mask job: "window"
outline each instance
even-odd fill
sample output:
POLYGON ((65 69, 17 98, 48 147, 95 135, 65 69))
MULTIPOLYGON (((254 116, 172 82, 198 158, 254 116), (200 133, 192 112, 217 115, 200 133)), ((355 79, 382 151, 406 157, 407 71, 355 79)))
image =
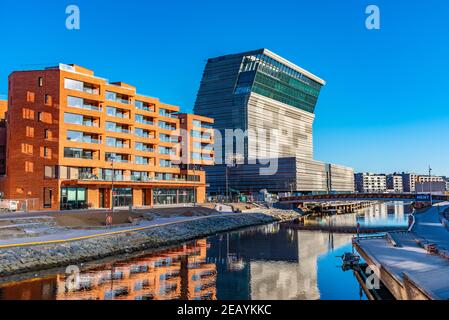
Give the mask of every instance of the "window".
POLYGON ((138 164, 148 164, 148 158, 140 156, 136 156, 135 159, 135 163, 138 164))
POLYGON ((43 79, 44 78, 40 77, 38 79, 38 86, 41 87, 43 86, 43 79))
POLYGON ((74 158, 89 159, 93 159, 93 154, 92 150, 87 150, 76 148, 66 148, 68 147, 64 148, 64 157, 69 158, 74 158))
POLYGON ((81 115, 68 113, 64 113, 64 122, 67 123, 81 125, 83 125, 83 116, 81 115))
POLYGON ((70 96, 68 96, 67 99, 67 105, 71 107, 82 108, 83 108, 83 99, 81 98, 70 96))
POLYGON ((44 134, 44 138, 46 139, 50 139, 51 138, 50 135, 50 130, 49 129, 45 129, 44 134))
POLYGON ((55 166, 45 166, 44 169, 44 178, 47 179, 56 179, 57 177, 57 167, 55 166))
POLYGON ((42 112, 37 112, 37 120, 38 122, 42 122, 43 121, 43 117, 42 112))
POLYGON ((68 132, 67 130, 67 140, 70 141, 82 142, 83 140, 83 132, 75 131, 73 131, 69 130, 68 132))
POLYGON ((116 93, 108 91, 106 91, 106 100, 113 101, 117 100, 116 99, 116 93))
POLYGON ((51 96, 49 94, 45 94, 45 104, 47 105, 51 104, 51 96))
POLYGON ((44 147, 43 152, 44 157, 49 157, 50 155, 50 148, 48 147, 44 147))
POLYGON ((51 208, 53 200, 53 190, 50 188, 44 188, 44 208, 51 208))
POLYGON ((64 79, 64 85, 65 89, 67 89, 79 91, 83 92, 83 86, 84 88, 83 82, 75 80, 69 79, 64 79))

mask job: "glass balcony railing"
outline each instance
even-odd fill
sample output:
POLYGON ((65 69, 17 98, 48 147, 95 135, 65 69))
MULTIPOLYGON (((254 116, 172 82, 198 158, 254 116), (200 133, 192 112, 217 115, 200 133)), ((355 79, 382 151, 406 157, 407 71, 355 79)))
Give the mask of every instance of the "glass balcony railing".
POLYGON ((154 125, 154 122, 153 121, 138 119, 136 119, 136 122, 139 123, 147 125, 154 125))
POLYGON ((98 88, 84 87, 83 88, 83 92, 87 93, 92 94, 98 95, 99 94, 99 90, 98 88))
POLYGON ((153 148, 141 147, 137 147, 135 148, 137 151, 150 152, 154 153, 155 151, 155 149, 153 148))
POLYGON ((120 128, 108 128, 107 131, 114 132, 123 133, 128 134, 132 132, 128 129, 120 128))
POLYGON ((94 127, 98 128, 99 126, 99 124, 94 122, 88 121, 83 121, 81 125, 90 127, 94 127))
POLYGON ((67 137, 67 141, 76 142, 80 142, 96 144, 101 144, 101 141, 99 139, 95 139, 87 136, 88 137, 78 138, 73 138, 67 137))
POLYGON ((130 175, 132 176, 124 175, 109 175, 105 174, 99 176, 94 174, 88 173, 83 173, 78 176, 79 181, 80 180, 91 180, 106 181, 110 181, 114 180, 114 181, 135 182, 145 182, 153 181, 155 180, 150 177, 146 176, 138 176, 130 175))

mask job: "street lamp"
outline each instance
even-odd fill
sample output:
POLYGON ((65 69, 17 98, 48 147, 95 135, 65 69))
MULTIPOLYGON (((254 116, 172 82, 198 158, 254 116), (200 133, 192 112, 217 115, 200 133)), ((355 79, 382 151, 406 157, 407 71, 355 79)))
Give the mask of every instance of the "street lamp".
POLYGON ((429 166, 429 185, 430 199, 431 207, 433 204, 432 189, 431 173, 432 169, 430 165, 429 166))
POLYGON ((193 176, 194 174, 193 181, 193 185, 194 183, 193 190, 193 207, 196 207, 196 166, 197 165, 193 164, 193 176))
POLYGON ((114 174, 115 176, 114 170, 114 166, 115 156, 110 156, 109 159, 111 162, 111 168, 112 172, 111 181, 111 211, 107 220, 110 225, 112 225, 112 218, 114 210, 114 174))
POLYGON ((225 159, 226 171, 226 196, 228 203, 229 201, 229 182, 228 173, 229 167, 233 167, 237 164, 242 162, 243 160, 243 156, 240 154, 227 154, 225 159))

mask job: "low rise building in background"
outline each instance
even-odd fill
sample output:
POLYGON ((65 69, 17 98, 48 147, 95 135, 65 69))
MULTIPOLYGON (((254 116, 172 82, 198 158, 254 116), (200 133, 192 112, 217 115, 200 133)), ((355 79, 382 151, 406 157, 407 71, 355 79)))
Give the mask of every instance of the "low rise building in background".
POLYGON ((407 193, 414 193, 416 189, 416 183, 418 175, 414 173, 407 173, 403 172, 401 174, 403 182, 403 191, 407 193))
POLYGON ((402 193, 404 190, 403 183, 403 179, 401 175, 394 173, 395 174, 391 174, 387 175, 387 192, 398 193, 402 193))
POLYGON ((385 174, 363 173, 355 173, 355 188, 357 192, 362 193, 385 193, 387 190, 387 178, 385 174))

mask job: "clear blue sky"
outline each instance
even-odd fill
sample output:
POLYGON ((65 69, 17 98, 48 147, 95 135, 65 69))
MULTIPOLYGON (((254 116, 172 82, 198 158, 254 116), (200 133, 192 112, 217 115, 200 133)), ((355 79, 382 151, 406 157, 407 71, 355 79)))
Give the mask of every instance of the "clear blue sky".
POLYGON ((2 47, 0 51, 0 94, 7 94, 7 75, 13 70, 42 67, 60 62, 75 63, 94 69, 99 76, 136 85, 140 93, 159 97, 162 101, 178 105, 188 112, 192 109, 205 62, 208 57, 266 47, 325 79, 327 83, 319 99, 314 130, 315 159, 348 165, 359 171, 386 172, 404 170, 424 172, 430 162, 435 173, 449 175, 449 0, 413 0, 365 0, 223 1, 206 0, 202 1, 143 1, 139 0, 115 1, 98 0, 48 1, 0 0, 0 28, 2 47), (81 11, 81 30, 71 32, 65 28, 65 7, 70 4, 77 4, 81 11), (365 8, 370 4, 379 5, 381 12, 381 31, 370 31, 365 28, 365 8))

